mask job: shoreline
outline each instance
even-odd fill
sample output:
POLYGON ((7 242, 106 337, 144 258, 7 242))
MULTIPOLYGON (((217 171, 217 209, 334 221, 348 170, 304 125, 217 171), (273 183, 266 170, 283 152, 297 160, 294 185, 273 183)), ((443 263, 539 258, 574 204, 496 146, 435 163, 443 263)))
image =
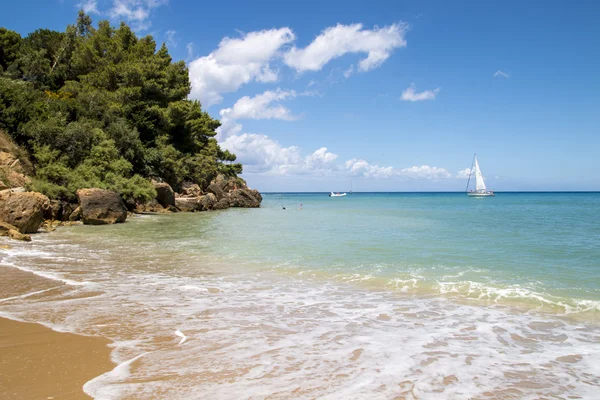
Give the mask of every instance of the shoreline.
POLYGON ((110 359, 111 349, 107 346, 112 342, 103 338, 58 332, 37 323, 22 322, 0 316, 0 350, 2 354, 2 361, 0 365, 0 398, 80 399, 89 397, 83 390, 83 385, 90 380, 113 369, 115 365, 110 359))

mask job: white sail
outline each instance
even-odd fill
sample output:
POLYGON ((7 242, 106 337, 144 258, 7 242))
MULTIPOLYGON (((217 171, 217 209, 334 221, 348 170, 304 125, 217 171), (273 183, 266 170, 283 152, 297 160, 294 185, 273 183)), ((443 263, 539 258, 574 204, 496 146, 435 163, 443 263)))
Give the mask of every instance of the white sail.
POLYGON ((486 186, 479 166, 477 158, 475 156, 474 164, 474 168, 476 184, 476 191, 486 191, 486 186))

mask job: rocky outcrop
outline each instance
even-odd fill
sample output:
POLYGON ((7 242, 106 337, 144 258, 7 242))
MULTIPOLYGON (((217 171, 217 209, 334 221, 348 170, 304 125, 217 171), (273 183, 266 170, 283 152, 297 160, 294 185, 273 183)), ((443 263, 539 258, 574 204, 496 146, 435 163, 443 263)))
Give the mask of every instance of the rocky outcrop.
MULTIPOLYGON (((81 213, 81 218, 84 224, 93 225, 110 224, 124 222, 127 217, 127 208, 118 194, 111 191, 94 188, 92 189, 81 189, 76 192, 79 200, 79 206, 81 213)), ((70 217, 71 221, 76 212, 74 211, 70 217)))
POLYGON ((231 207, 239 207, 248 208, 259 207, 262 201, 262 197, 258 191, 249 189, 241 178, 228 178, 222 175, 218 175, 206 188, 206 194, 202 195, 201 189, 197 185, 187 182, 182 185, 182 194, 176 194, 175 202, 175 206, 182 211, 222 210, 231 207))
POLYGON ((201 207, 199 197, 179 197, 175 199, 175 205, 180 211, 189 212, 199 211, 201 207))
POLYGON ((229 195, 229 203, 230 207, 254 208, 259 207, 262 200, 262 197, 258 191, 246 188, 233 190, 229 195))
POLYGON ((210 194, 194 197, 179 197, 175 198, 176 206, 179 210, 186 212, 205 211, 211 210, 217 201, 216 197, 212 193, 208 193, 210 194))
POLYGON ((201 189, 197 184, 190 182, 183 182, 181 186, 181 190, 180 197, 198 197, 202 195, 203 195, 203 193, 201 189))
POLYGON ((19 232, 17 228, 14 226, 5 222, 0 221, 0 236, 7 236, 11 238, 16 240, 31 241, 31 239, 30 235, 24 234, 19 232))
POLYGON ((223 199, 224 198, 226 194, 222 188, 215 182, 213 182, 208 186, 207 191, 212 194, 219 200, 223 199))
POLYGON ((35 233, 43 223, 44 215, 47 215, 50 206, 50 202, 48 198, 40 193, 34 192, 18 192, 4 191, 0 196, 0 220, 16 227, 20 233, 35 233))
POLYGON ((169 184, 162 182, 153 182, 154 187, 157 193, 156 200, 162 207, 167 208, 170 206, 175 206, 175 195, 173 190, 169 184))

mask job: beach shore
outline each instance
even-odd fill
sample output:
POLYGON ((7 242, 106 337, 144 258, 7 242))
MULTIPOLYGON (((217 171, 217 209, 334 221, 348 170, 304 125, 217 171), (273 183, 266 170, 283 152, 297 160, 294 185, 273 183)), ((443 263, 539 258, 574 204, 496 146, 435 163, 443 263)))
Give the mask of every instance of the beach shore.
POLYGON ((0 398, 7 399, 76 399, 91 398, 83 392, 82 386, 89 380, 112 369, 115 365, 110 361, 109 341, 102 338, 82 336, 69 333, 60 333, 38 324, 20 322, 0 317, 0 351, 2 355, 0 363, 0 398))

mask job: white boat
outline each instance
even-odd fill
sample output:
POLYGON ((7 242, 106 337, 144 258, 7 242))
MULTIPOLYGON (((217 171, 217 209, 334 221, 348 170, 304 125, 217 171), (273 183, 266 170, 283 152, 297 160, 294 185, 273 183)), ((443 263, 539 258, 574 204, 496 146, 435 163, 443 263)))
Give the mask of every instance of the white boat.
POLYGON ((348 195, 346 193, 342 193, 338 192, 337 193, 331 192, 329 195, 329 197, 340 197, 348 195))
POLYGON ((467 195, 470 197, 490 197, 495 196, 494 191, 488 191, 485 184, 477 158, 475 153, 472 166, 469 174, 469 178, 467 184, 467 195), (469 190, 469 185, 471 177, 474 173, 475 177, 475 190, 469 190))

